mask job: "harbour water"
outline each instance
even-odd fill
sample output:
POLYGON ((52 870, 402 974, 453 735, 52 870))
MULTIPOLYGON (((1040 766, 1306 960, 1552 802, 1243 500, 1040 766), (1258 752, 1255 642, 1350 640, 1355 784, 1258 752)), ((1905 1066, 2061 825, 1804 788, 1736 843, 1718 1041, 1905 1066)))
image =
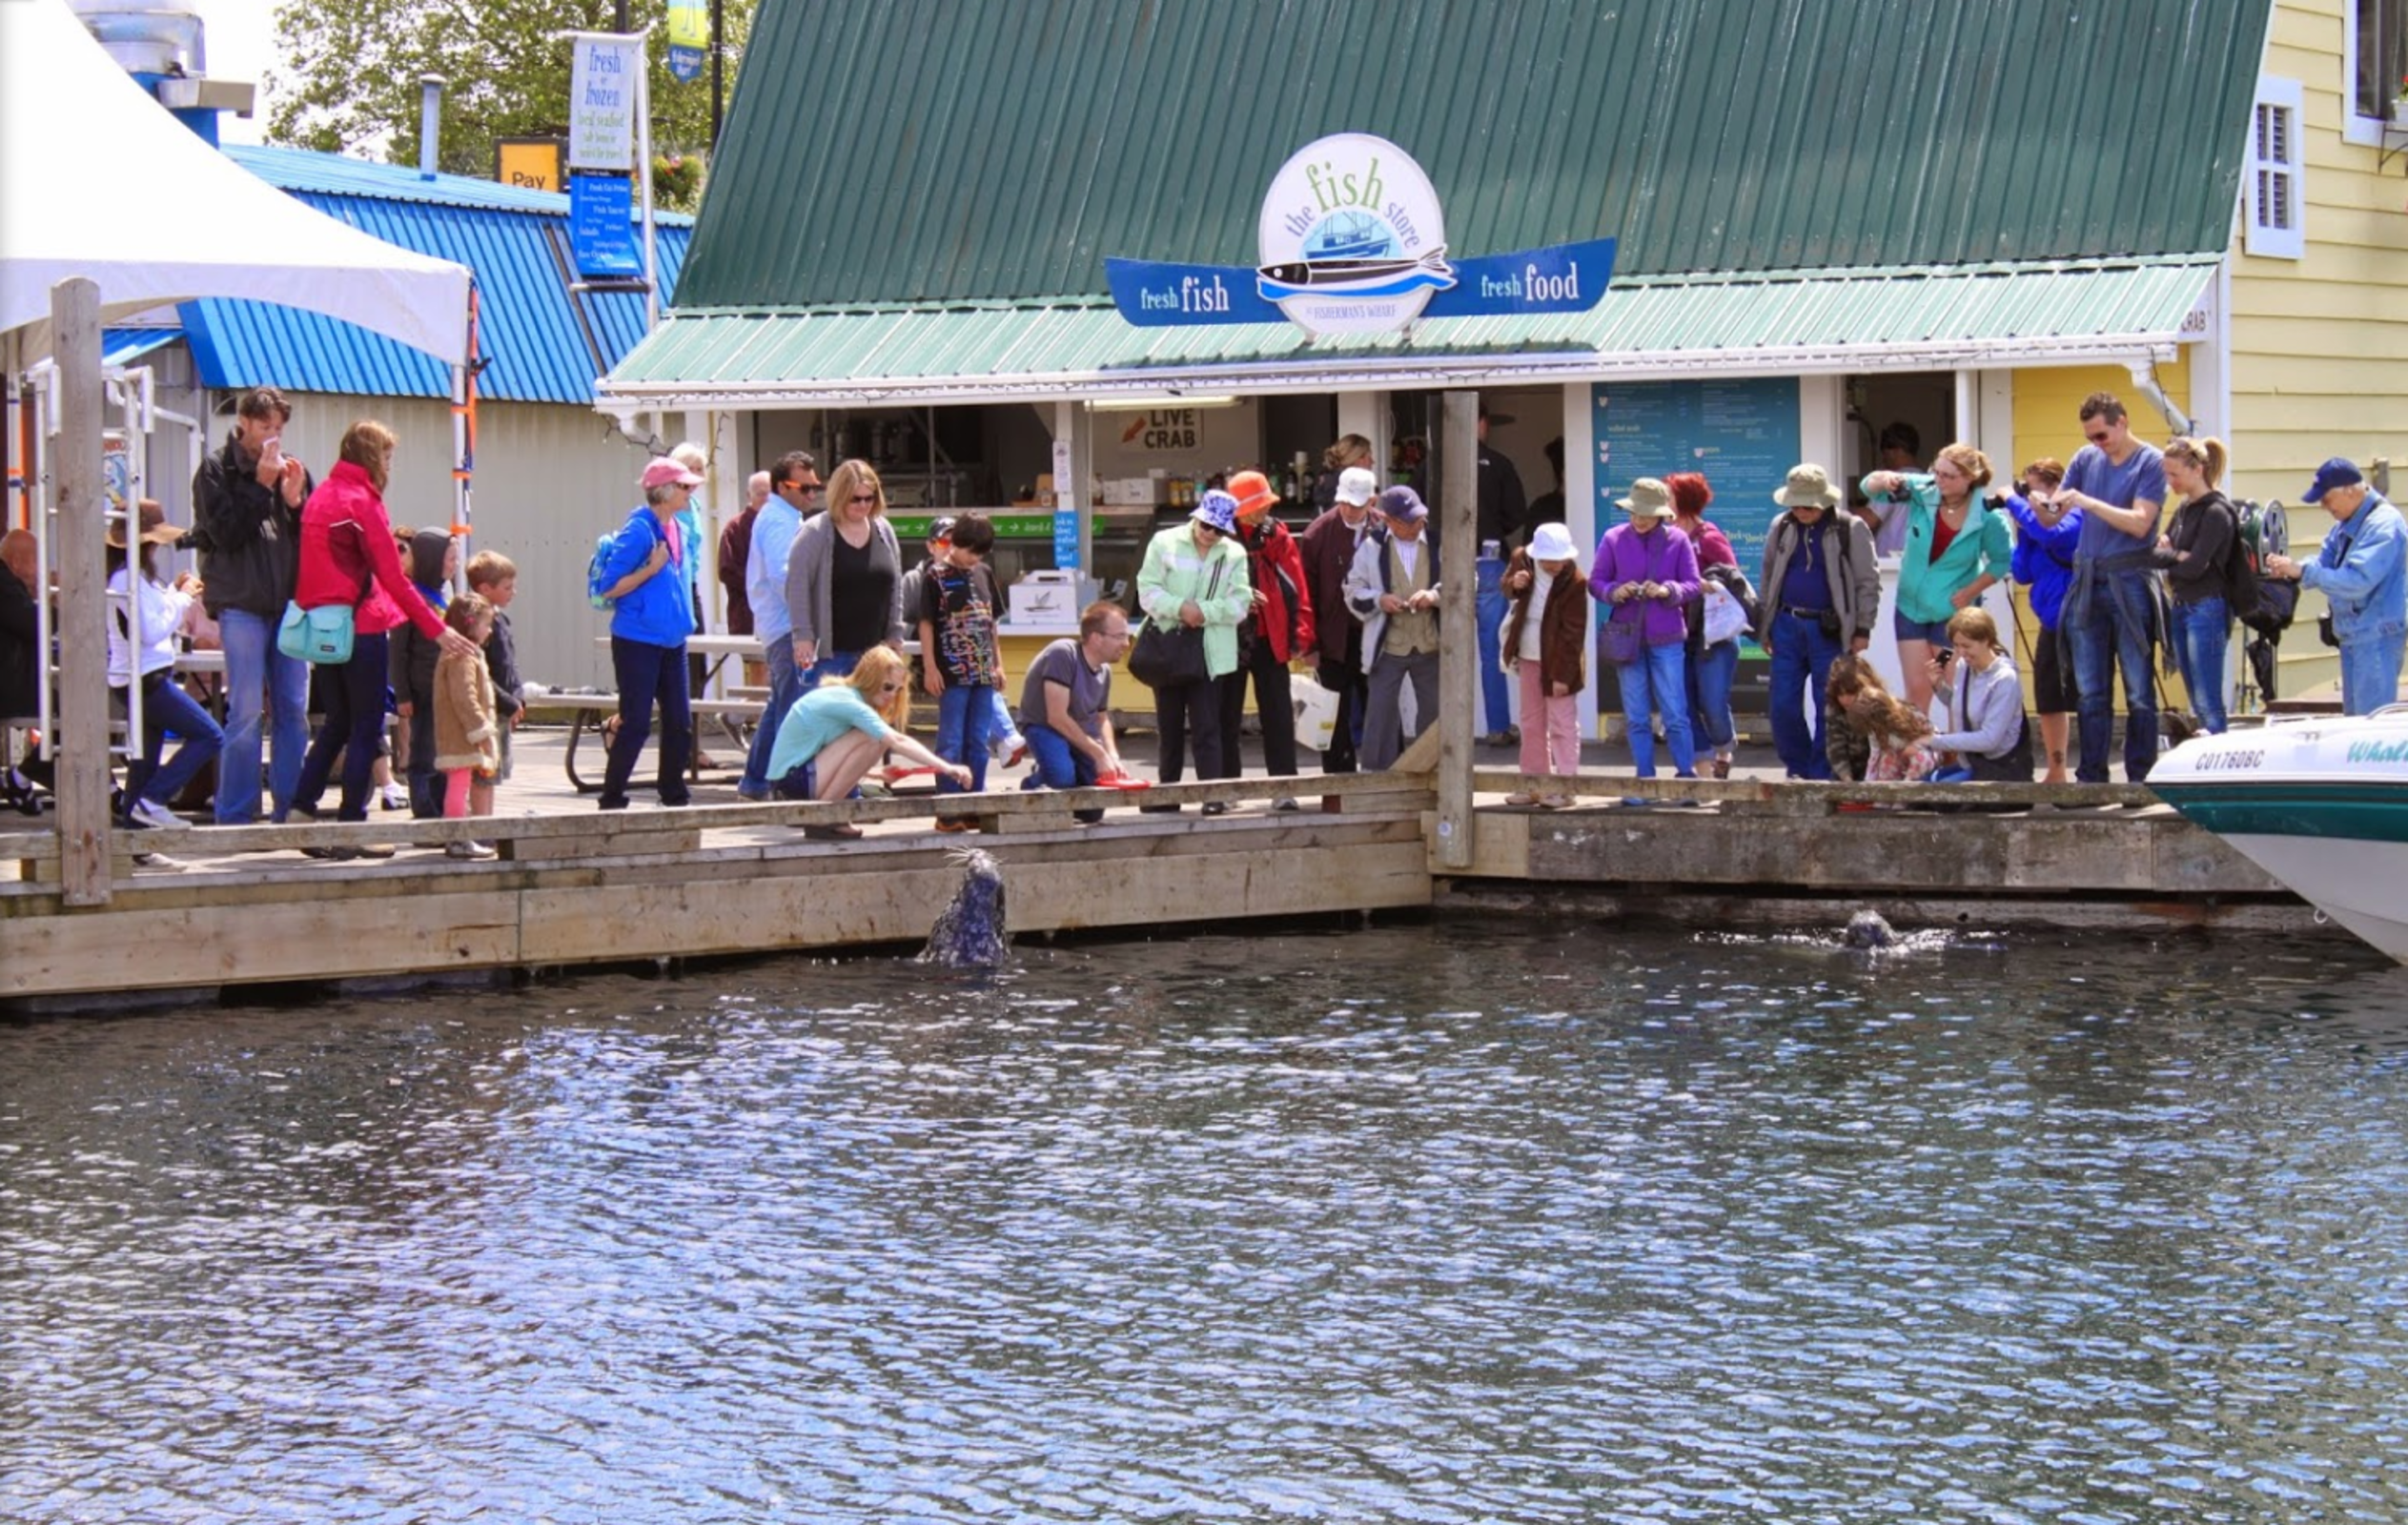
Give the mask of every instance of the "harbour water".
POLYGON ((1959 937, 1871 958, 1823 942, 1488 923, 1027 948, 1001 978, 954 978, 897 961, 774 959, 660 980, 600 976, 512 993, 468 991, 0 1026, 0 1517, 21 1521, 2374 1521, 2408 1512, 2408 976, 2334 943, 2294 955, 2208 944, 1959 937))

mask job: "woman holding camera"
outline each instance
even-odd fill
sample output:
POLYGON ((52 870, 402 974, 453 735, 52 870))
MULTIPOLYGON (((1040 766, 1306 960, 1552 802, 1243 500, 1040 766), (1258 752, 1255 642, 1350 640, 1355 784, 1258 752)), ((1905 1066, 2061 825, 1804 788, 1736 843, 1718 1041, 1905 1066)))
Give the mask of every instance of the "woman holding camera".
POLYGON ((1880 471, 1867 475, 1862 484, 1868 497, 1906 505, 1909 517, 1893 622, 1908 703, 1920 714, 1928 710, 1933 692, 1928 671, 1934 646, 1946 645, 1948 621, 1959 611, 1974 606, 1988 587, 2003 580, 2010 568, 2011 545, 2006 512, 1988 503, 1977 492, 1993 478, 1989 458, 1971 445, 1959 442, 1942 448, 1929 473, 1880 471))
POLYGON ((1944 706, 1945 722, 1929 744, 1956 755, 1960 762, 1937 776, 1943 781, 2030 782, 2031 762, 2020 681, 2013 664, 2001 646, 1995 623, 1985 609, 1963 608, 1947 622, 1945 633, 1954 653, 1947 646, 1927 660, 1924 677, 1944 706))

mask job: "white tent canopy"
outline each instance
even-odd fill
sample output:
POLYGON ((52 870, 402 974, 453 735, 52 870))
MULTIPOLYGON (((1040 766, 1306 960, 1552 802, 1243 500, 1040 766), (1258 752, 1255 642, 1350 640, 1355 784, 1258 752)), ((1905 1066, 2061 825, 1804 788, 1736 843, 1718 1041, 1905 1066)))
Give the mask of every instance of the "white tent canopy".
POLYGON ((176 120, 107 54, 62 0, 5 0, 0 5, 0 335, 42 325, 23 353, 43 354, 54 283, 79 274, 98 283, 104 321, 199 297, 251 297, 339 317, 458 365, 465 360, 470 272, 460 265, 398 249, 306 206, 238 167, 176 120))

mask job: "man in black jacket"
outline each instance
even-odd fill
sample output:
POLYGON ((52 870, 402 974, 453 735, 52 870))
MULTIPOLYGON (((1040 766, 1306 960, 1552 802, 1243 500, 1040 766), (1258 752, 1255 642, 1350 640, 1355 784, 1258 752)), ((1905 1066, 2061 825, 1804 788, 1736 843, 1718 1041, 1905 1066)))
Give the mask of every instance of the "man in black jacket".
POLYGON ((307 724, 308 667, 276 649, 277 626, 296 582, 300 511, 315 484, 304 464, 282 452, 280 435, 293 410, 278 389, 261 386, 241 396, 235 426, 222 449, 205 458, 194 480, 194 543, 202 552, 203 605, 220 626, 226 662, 226 716, 214 818, 221 824, 255 822, 260 802, 262 718, 271 722, 273 820, 285 821, 310 739, 307 724))

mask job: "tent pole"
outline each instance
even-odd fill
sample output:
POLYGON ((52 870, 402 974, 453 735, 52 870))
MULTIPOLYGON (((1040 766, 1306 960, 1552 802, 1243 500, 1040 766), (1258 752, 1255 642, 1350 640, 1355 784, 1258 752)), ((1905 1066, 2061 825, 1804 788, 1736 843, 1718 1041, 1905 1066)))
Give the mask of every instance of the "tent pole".
POLYGON ((61 642, 56 786, 63 898, 71 905, 104 905, 111 899, 106 599, 102 570, 104 513, 101 335, 98 284, 85 277, 71 277, 52 287, 52 328, 58 375, 59 446, 55 463, 60 621, 68 638, 61 642))
POLYGON ((646 333, 650 333, 659 323, 659 268, 657 256, 650 108, 649 64, 645 51, 638 49, 637 93, 638 168, 641 178, 644 249, 646 333))

